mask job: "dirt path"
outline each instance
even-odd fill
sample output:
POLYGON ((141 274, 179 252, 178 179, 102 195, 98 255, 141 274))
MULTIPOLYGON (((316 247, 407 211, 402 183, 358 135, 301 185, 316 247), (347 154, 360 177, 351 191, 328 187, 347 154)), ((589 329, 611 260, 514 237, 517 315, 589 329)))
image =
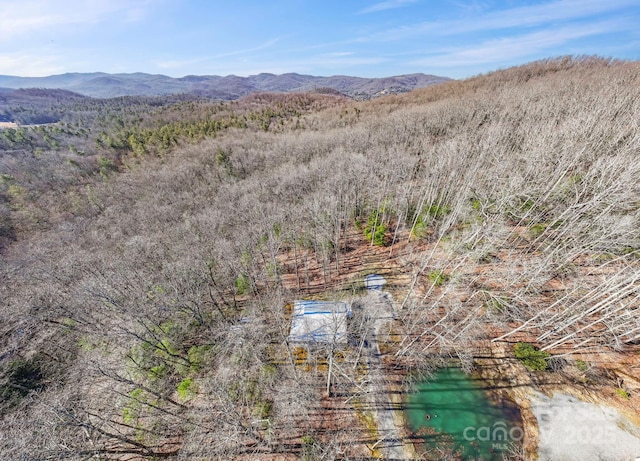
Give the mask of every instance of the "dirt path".
POLYGON ((369 373, 368 377, 369 399, 372 412, 375 416, 379 438, 373 448, 382 453, 384 459, 401 460, 410 458, 405 450, 405 443, 397 428, 394 417, 395 408, 389 397, 387 381, 381 359, 380 342, 384 328, 393 318, 393 309, 392 300, 389 294, 374 291, 365 298, 365 311, 371 322, 371 330, 368 337, 369 341, 366 357, 369 373))

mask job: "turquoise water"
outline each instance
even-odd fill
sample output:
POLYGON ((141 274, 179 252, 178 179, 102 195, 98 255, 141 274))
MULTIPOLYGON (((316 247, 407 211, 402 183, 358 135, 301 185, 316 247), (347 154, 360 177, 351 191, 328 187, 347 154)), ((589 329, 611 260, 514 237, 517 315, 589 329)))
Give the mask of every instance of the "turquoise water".
POLYGON ((454 459, 491 461, 503 459, 502 455, 510 450, 522 440, 522 424, 519 410, 512 402, 506 401, 497 402, 490 398, 486 384, 479 380, 466 375, 458 368, 444 368, 439 370, 428 380, 417 385, 416 392, 409 395, 406 402, 405 416, 410 430, 424 440, 420 451, 426 451, 426 459, 441 459, 453 455, 454 459))

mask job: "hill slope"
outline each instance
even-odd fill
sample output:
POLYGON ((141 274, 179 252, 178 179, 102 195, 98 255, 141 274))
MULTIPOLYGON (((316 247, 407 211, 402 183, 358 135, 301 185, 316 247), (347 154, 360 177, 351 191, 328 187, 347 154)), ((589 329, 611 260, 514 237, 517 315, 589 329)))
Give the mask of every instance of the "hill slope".
POLYGON ((406 92, 414 89, 449 80, 448 78, 422 74, 415 74, 383 78, 364 78, 344 76, 320 77, 292 73, 283 75, 263 74, 248 77, 228 76, 188 76, 181 78, 173 78, 162 75, 153 75, 141 73, 127 74, 83 73, 69 73, 45 77, 28 77, 0 76, 0 87, 15 88, 53 88, 64 89, 88 96, 104 98, 130 95, 143 96, 153 96, 184 93, 190 93, 227 100, 236 99, 253 92, 266 91, 271 92, 312 91, 319 88, 331 88, 353 97, 366 98, 381 94, 406 92))
MULTIPOLYGON (((640 376, 637 360, 640 335, 640 131, 640 63, 564 57, 369 101, 353 101, 329 95, 255 95, 237 102, 200 105, 190 101, 114 121, 114 128, 85 152, 41 150, 23 164, 13 151, 0 156, 1 223, 14 222, 14 236, 0 263, 0 337, 1 453, 11 459, 152 459, 361 459, 385 456, 376 405, 409 390, 411 377, 451 362, 491 374, 500 399, 533 388, 551 392, 561 385, 607 401, 638 417, 640 376), (310 297, 353 302, 354 319, 347 324, 351 342, 305 348, 288 340, 292 300, 310 297), (381 322, 365 313, 372 300, 362 296, 362 277, 373 272, 385 275, 394 313, 381 322), (533 372, 513 355, 516 342, 528 342, 553 355, 533 372), (374 337, 381 356, 373 362, 366 346, 374 337), (96 171, 84 167, 95 156, 96 171)), ((524 405, 526 457, 536 450, 536 429, 524 405)), ((419 443, 419 438, 400 429, 403 441, 419 443)))

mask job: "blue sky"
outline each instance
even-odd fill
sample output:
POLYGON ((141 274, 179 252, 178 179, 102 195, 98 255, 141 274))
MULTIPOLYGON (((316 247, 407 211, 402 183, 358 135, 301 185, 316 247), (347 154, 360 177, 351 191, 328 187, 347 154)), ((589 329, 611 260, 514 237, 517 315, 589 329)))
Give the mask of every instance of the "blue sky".
POLYGON ((537 1, 487 0, 234 0, 0 0, 0 75, 40 76, 69 72, 138 72, 157 73, 178 77, 186 75, 249 75, 264 72, 281 73, 294 72, 318 75, 350 75, 378 77, 418 72, 462 78, 551 56, 591 54, 627 59, 640 59, 640 0, 541 0, 537 1))

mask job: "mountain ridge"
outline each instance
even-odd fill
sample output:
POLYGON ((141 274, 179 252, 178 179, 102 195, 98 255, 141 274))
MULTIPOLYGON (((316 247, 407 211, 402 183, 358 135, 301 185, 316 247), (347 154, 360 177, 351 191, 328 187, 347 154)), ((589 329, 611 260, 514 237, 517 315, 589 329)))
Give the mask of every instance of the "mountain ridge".
POLYGON ((68 73, 39 77, 27 77, 0 75, 0 87, 13 89, 28 88, 63 89, 87 96, 99 98, 126 96, 156 96, 185 93, 228 100, 237 99, 250 93, 264 91, 273 92, 311 91, 321 88, 330 88, 351 97, 365 99, 388 93, 402 93, 426 86, 451 80, 447 77, 418 73, 379 78, 356 77, 343 75, 317 76, 294 73, 277 74, 265 73, 244 77, 231 74, 226 76, 210 75, 192 75, 176 78, 160 74, 134 73, 115 73, 94 72, 90 73, 68 73))

